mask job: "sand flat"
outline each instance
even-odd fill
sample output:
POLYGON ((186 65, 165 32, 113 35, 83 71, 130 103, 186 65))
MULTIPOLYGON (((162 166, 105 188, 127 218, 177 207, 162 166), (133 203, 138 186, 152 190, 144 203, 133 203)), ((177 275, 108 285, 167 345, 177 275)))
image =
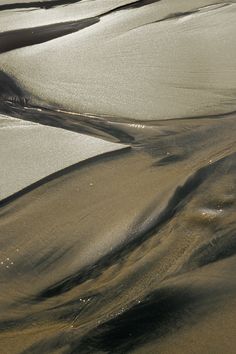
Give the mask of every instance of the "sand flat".
POLYGON ((0 106, 0 138, 1 188, 6 198, 0 200, 0 352, 4 354, 131 354, 212 354, 235 354, 236 236, 236 79, 235 53, 236 1, 188 0, 118 0, 50 1, 10 4, 8 8, 0 7, 0 106))
POLYGON ((44 177, 68 166, 75 163, 109 151, 113 151, 125 147, 124 145, 111 143, 103 140, 81 134, 74 133, 63 130, 30 123, 0 115, 0 163, 1 167, 0 180, 0 200, 18 191, 44 177))

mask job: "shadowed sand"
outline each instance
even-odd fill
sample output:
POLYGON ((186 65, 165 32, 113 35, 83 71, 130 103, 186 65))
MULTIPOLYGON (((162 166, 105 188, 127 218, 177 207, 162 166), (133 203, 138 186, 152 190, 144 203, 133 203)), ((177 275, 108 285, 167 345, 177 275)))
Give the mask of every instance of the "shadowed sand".
MULTIPOLYGON (((61 151, 52 151, 50 168, 61 169, 31 184, 14 194, 0 201, 0 352, 4 354, 103 354, 157 354, 212 354, 235 354, 236 237, 236 174, 235 35, 235 3, 231 1, 215 3, 209 0, 185 1, 162 0, 158 1, 115 1, 111 7, 103 1, 83 1, 65 7, 65 19, 61 7, 47 10, 47 18, 44 23, 44 10, 25 11, 21 21, 11 25, 5 20, 6 31, 17 30, 14 35, 30 32, 22 27, 26 19, 27 27, 36 21, 35 11, 39 16, 40 27, 68 21, 75 21, 76 9, 82 11, 78 17, 99 17, 100 21, 74 33, 39 44, 9 51, 0 55, 0 112, 12 120, 5 118, 6 130, 4 147, 7 156, 19 146, 16 156, 26 156, 27 149, 22 142, 27 138, 32 149, 32 161, 38 160, 38 168, 32 180, 43 171, 51 173, 45 163, 51 157, 38 153, 34 134, 20 136, 22 131, 17 128, 15 139, 9 139, 15 128, 10 129, 15 117, 32 123, 18 121, 25 127, 35 122, 54 127, 41 127, 49 149, 58 137, 62 152, 71 151, 66 145, 74 133, 78 133, 78 146, 83 147, 77 163, 65 168, 69 158, 61 159, 62 167, 56 163, 61 151), (55 127, 67 130, 63 147, 61 135, 55 127), (99 145, 104 153, 97 156, 99 145), (91 15, 91 3, 96 8, 91 15)), ((21 163, 29 171, 29 160, 21 163)), ((11 165, 4 154, 1 159, 11 165)))
POLYGON ((80 0, 44 0, 40 1, 36 0, 30 1, 31 0, 25 1, 16 1, 12 0, 14 1, 6 1, 8 2, 3 1, 3 4, 0 5, 0 11, 10 10, 19 9, 36 8, 49 9, 58 6, 76 3, 82 1, 80 0))
POLYGON ((0 53, 2 53, 19 48, 23 47, 37 44, 45 42, 80 30, 100 21, 95 17, 93 18, 83 20, 67 22, 45 26, 18 30, 0 33, 0 53))
POLYGON ((168 131, 168 123, 173 130, 173 122, 165 122, 165 126, 152 126, 151 135, 139 137, 132 149, 109 153, 74 166, 2 202, 0 219, 1 231, 1 281, 3 285, 0 300, 2 312, 0 323, 2 345, 11 353, 51 352, 62 349, 64 353, 98 353, 154 352, 160 347, 163 353, 173 352, 177 343, 177 352, 184 350, 196 353, 227 349, 228 353, 233 353, 234 344, 232 315, 236 288, 233 270, 235 261, 235 153, 235 116, 221 119, 189 120, 175 122, 175 132, 168 131), (199 334, 202 344, 198 347, 193 339, 194 333, 199 334), (226 323, 222 335, 221 320, 226 323), (227 136, 227 142, 219 138, 223 135, 227 136))

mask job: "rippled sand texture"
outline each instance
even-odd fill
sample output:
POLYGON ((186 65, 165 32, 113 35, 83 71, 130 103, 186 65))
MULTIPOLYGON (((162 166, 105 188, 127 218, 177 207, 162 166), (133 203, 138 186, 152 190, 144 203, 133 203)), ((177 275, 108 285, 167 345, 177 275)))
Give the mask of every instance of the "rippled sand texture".
POLYGON ((99 0, 53 1, 3 1, 0 7, 0 135, 1 161, 12 173, 14 164, 13 139, 19 147, 15 159, 21 159, 26 178, 22 174, 21 191, 16 178, 9 181, 5 172, 0 174, 7 196, 0 201, 0 352, 6 354, 69 353, 88 354, 93 353, 228 354, 235 353, 236 257, 236 103, 235 99, 236 85, 236 4, 232 1, 225 2, 170 0, 117 1, 99 0), (39 144, 45 144, 42 154, 35 143, 36 129, 43 129, 39 144), (33 174, 29 164, 37 159, 39 163, 33 174), (33 150, 31 160, 24 160, 29 148, 33 150), (12 136, 11 125, 17 128, 12 136), (28 141, 30 148, 21 142, 28 141))

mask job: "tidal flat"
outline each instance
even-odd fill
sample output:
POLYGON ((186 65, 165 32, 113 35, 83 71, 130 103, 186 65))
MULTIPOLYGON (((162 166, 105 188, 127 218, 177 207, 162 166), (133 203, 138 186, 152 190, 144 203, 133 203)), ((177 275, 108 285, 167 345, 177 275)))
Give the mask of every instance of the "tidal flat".
POLYGON ((235 353, 236 257, 236 64, 236 1, 186 0, 122 0, 84 0, 4 1, 0 5, 0 285, 0 354, 58 353, 71 354, 115 353, 156 354, 210 354, 235 353))

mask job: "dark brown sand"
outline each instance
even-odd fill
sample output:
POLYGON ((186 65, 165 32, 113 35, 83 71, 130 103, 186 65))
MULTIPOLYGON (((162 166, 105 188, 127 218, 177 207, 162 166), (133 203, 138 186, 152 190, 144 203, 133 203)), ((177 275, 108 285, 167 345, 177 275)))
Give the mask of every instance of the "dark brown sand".
MULTIPOLYGON (((124 354, 128 353, 145 354, 234 354, 236 346, 235 300, 236 296, 236 166, 235 35, 235 3, 231 1, 215 3, 209 0, 183 1, 117 1, 109 9, 98 11, 99 20, 87 28, 70 34, 60 11, 56 14, 56 8, 44 11, 51 19, 51 25, 43 26, 35 24, 36 34, 23 27, 12 26, 16 32, 4 31, 1 36, 9 39, 0 57, 0 114, 93 136, 115 143, 124 143, 124 149, 109 152, 86 159, 43 178, 0 201, 0 354, 124 354)), ((67 7, 74 21, 74 8, 88 11, 89 4, 97 2, 83 1, 67 7)), ((31 2, 38 8, 54 7, 66 2, 56 1, 31 2)), ((7 6, 4 1, 0 10, 22 9, 25 2, 7 6)), ((23 11, 28 27, 35 17, 23 11)), ((44 24, 42 10, 33 10, 40 14, 40 23, 44 24)), ((73 32, 78 23, 72 22, 73 32)), ((92 150, 89 142, 86 150, 92 150)))
POLYGON ((167 132, 168 121, 151 128, 151 136, 144 136, 133 144, 132 148, 85 161, 45 181, 37 187, 3 201, 1 208, 1 284, 1 341, 6 353, 58 352, 73 353, 124 353, 128 352, 149 353, 162 352, 221 353, 223 348, 227 348, 227 353, 234 353, 233 322, 234 300, 236 288, 234 271, 235 263, 235 240, 234 236, 235 218, 235 116, 201 121, 180 121, 175 123, 175 134, 167 132), (227 142, 219 137, 227 134, 227 142))

